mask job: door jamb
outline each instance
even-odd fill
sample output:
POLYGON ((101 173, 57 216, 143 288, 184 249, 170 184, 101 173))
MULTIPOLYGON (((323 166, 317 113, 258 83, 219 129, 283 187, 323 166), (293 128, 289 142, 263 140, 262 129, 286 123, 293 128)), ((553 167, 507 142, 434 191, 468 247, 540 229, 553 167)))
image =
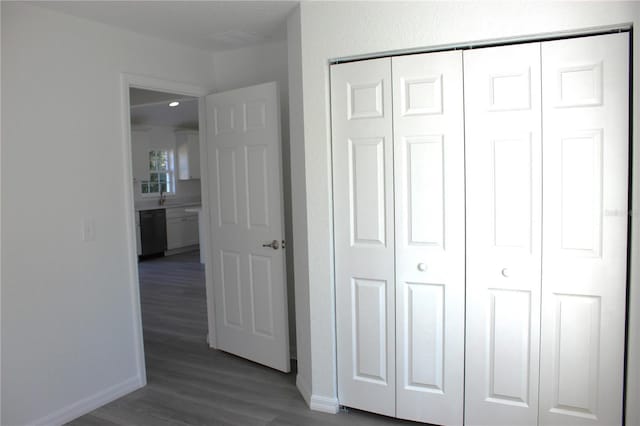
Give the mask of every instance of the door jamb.
POLYGON ((208 331, 207 340, 210 347, 216 348, 215 321, 213 298, 213 289, 211 252, 210 214, 209 207, 208 174, 207 167, 201 167, 207 164, 205 96, 212 91, 201 86, 161 79, 149 76, 125 73, 121 73, 122 149, 122 158, 125 177, 123 190, 125 210, 125 221, 128 238, 128 250, 131 306, 133 314, 132 326, 135 343, 135 355, 138 374, 143 386, 146 384, 146 375, 142 327, 141 307, 137 261, 134 194, 132 185, 133 175, 129 91, 130 87, 166 92, 195 97, 199 97, 199 132, 202 210, 205 241, 205 251, 206 301, 207 305, 208 331))

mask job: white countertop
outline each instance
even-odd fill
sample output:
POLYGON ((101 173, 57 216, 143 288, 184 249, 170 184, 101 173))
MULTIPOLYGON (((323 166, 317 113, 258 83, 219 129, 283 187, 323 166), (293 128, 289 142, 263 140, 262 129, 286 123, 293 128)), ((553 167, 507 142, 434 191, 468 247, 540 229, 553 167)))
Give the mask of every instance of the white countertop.
POLYGON ((154 201, 145 202, 138 204, 136 204, 135 209, 136 211, 140 211, 158 209, 187 208, 201 208, 201 202, 178 202, 166 201, 164 205, 159 205, 157 200, 152 200, 154 201))

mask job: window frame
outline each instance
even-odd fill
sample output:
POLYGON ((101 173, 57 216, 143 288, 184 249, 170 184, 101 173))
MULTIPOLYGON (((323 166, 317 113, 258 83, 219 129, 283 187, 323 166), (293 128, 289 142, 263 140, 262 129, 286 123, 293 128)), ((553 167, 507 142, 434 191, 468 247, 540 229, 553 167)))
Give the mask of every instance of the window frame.
MULTIPOLYGON (((146 159, 149 175, 149 179, 144 179, 139 182, 138 188, 143 198, 158 198, 161 194, 160 190, 157 192, 144 192, 143 188, 146 185, 152 186, 152 182, 151 175, 156 174, 159 176, 163 174, 167 175, 167 191, 163 191, 162 194, 170 197, 175 195, 176 191, 175 157, 174 150, 162 148, 151 149, 151 148, 147 150, 147 159, 146 159), (158 162, 152 158, 153 153, 164 155, 166 154, 166 159, 167 165, 165 170, 158 168, 158 162), (154 162, 155 167, 151 166, 154 162)), ((160 181, 158 181, 157 185, 160 185, 160 181)))

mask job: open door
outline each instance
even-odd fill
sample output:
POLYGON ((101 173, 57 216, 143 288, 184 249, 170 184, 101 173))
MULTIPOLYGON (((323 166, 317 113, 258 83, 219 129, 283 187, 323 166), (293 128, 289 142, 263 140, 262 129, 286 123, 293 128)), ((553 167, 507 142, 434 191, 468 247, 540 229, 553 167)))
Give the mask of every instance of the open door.
POLYGON ((284 241, 284 227, 281 159, 281 137, 278 86, 273 82, 206 96, 207 136, 212 243, 215 319, 218 349, 285 372, 290 371, 284 241))

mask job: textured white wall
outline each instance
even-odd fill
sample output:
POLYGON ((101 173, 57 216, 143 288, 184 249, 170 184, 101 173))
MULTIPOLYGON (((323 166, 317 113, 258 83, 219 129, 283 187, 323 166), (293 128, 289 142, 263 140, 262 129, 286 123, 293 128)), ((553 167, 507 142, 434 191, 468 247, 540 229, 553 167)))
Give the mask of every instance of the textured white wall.
POLYGON ((98 403, 142 384, 144 375, 136 362, 138 347, 134 333, 138 320, 133 313, 131 273, 135 256, 129 252, 131 238, 126 229, 125 188, 131 184, 124 179, 128 166, 124 159, 121 71, 213 88, 211 54, 179 46, 50 11, 29 4, 2 2, 2 277, 2 425, 19 425, 37 422, 55 424, 98 403), (81 218, 90 217, 95 225, 95 242, 81 242, 81 218))
MULTIPOLYGON (((293 168, 292 180, 306 183, 293 188, 294 213, 298 207, 306 209, 306 214, 296 213, 296 219, 306 217, 306 235, 296 235, 296 243, 308 247, 308 261, 303 264, 296 262, 296 291, 308 291, 310 325, 309 358, 298 362, 311 365, 308 381, 312 387, 312 398, 337 407, 332 251, 329 80, 329 61, 336 58, 397 50, 526 36, 629 23, 639 24, 639 4, 634 2, 502 2, 302 2, 301 7, 301 43, 299 50, 302 79, 300 84, 291 76, 292 110, 294 93, 303 95, 303 104, 295 108, 302 110, 302 117, 291 114, 291 129, 303 128, 303 139, 295 141, 302 144, 304 167, 293 168)), ((633 264, 631 283, 631 340, 628 396, 633 403, 628 404, 629 424, 640 424, 638 409, 638 362, 639 358, 640 254, 638 231, 640 227, 640 185, 636 185, 634 191, 635 212, 632 254, 633 264)), ((635 81, 638 81, 639 40, 637 30, 634 36, 635 81)), ((640 164, 640 144, 637 133, 634 137, 634 164, 640 164)), ((634 95, 635 111, 638 111, 638 92, 640 84, 635 84, 634 95)), ((634 127, 638 126, 638 114, 634 115, 634 127)), ((636 167, 635 174, 638 183, 638 171, 636 167)))

